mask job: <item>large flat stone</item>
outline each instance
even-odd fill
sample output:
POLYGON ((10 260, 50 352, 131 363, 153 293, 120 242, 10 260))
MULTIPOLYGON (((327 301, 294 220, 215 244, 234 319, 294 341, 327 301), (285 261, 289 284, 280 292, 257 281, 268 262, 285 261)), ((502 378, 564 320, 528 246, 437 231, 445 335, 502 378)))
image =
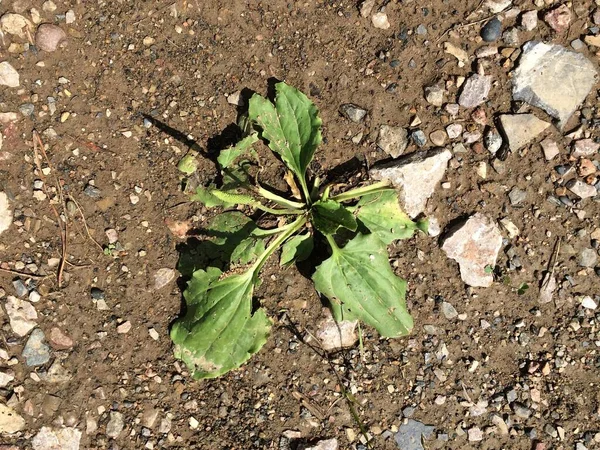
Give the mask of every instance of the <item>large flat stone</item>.
POLYGON ((550 126, 550 123, 542 120, 531 114, 505 114, 500 116, 500 124, 505 135, 508 140, 509 146, 511 151, 517 151, 529 143, 550 126))
POLYGON ((534 106, 539 107, 558 120, 561 128, 565 125, 569 118, 585 99, 596 82, 597 72, 594 64, 582 54, 570 51, 559 45, 554 45, 536 41, 530 41, 524 45, 519 64, 513 74, 513 99, 524 101, 534 106))
POLYGON ((452 151, 445 149, 439 148, 434 150, 416 152, 387 163, 374 166, 369 172, 371 177, 376 180, 388 180, 396 187, 400 189, 400 199, 407 214, 412 218, 424 211, 427 201, 431 196, 444 175, 449 161, 452 157, 452 151))
POLYGON ((488 268, 495 266, 498 254, 502 246, 502 236, 498 227, 491 219, 481 213, 477 213, 468 219, 464 224, 453 230, 445 237, 442 247, 448 257, 454 259, 459 263, 461 278, 466 284, 476 287, 489 287, 493 282, 493 276, 488 268))

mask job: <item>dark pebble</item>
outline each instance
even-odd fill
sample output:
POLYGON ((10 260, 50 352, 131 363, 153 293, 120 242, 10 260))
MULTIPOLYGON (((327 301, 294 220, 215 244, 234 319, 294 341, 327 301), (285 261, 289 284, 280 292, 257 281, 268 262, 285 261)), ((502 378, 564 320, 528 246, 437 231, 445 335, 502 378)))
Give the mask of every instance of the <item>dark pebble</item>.
POLYGON ((563 176, 568 173, 571 168, 571 166, 569 165, 560 165, 555 167, 556 172, 560 175, 563 176))
POLYGON ((105 294, 104 291, 96 287, 92 287, 90 292, 92 299, 97 300, 101 300, 105 298, 105 294))
POLYGON ((502 24, 498 18, 494 17, 482 28, 481 32, 481 36, 485 42, 493 42, 497 40, 500 36, 502 31, 502 24))
POLYGON ((566 196, 560 196, 559 199, 565 206, 569 207, 573 207, 574 205, 570 198, 566 196))
POLYGON ((96 187, 88 184, 85 188, 84 190, 84 194, 92 198, 99 198, 101 195, 101 190, 96 187))
POLYGON ((386 92, 391 93, 395 93, 397 89, 398 85, 397 83, 392 83, 386 87, 386 92))
POLYGON ((400 66, 400 61, 398 59, 394 59, 389 63, 390 67, 395 68, 399 66, 400 66))
POLYGON ((29 291, 28 290, 24 283, 19 279, 17 279, 13 281, 13 285, 15 289, 18 298, 19 297, 23 297, 27 295, 29 291))
POLYGON ((411 137, 417 146, 422 147, 426 144, 427 140, 425 135, 423 131, 421 130, 415 130, 415 131, 411 133, 411 137))

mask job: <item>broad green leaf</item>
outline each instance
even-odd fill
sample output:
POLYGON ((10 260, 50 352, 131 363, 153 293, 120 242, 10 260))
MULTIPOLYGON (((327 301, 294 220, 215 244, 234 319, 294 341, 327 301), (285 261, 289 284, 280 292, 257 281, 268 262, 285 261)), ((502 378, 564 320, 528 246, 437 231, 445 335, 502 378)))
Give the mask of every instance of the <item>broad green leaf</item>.
POLYGON ((234 146, 230 148, 222 150, 219 155, 217 159, 221 169, 228 168, 236 159, 245 154, 252 149, 253 144, 258 141, 258 135, 254 133, 249 135, 241 140, 234 146))
POLYGON ((314 155, 315 150, 321 142, 321 121, 316 106, 301 92, 297 89, 284 83, 276 83, 276 92, 275 105, 260 95, 254 94, 249 102, 249 118, 262 128, 262 137, 267 139, 270 149, 279 154, 287 166, 304 182, 306 170, 314 155))
POLYGON ((400 239, 406 239, 412 237, 415 230, 419 228, 418 224, 412 221, 407 214, 403 212, 398 203, 398 196, 396 192, 392 190, 389 190, 363 196, 356 206, 358 220, 372 233, 378 236, 385 244, 389 244, 395 240, 400 239))
POLYGON ((341 226, 355 232, 357 228, 357 223, 353 214, 345 207, 341 204, 333 200, 320 200, 313 205, 312 210, 312 222, 315 228, 325 235, 330 235, 336 232, 341 226))
POLYGON ((236 246, 231 255, 230 259, 231 263, 235 263, 244 265, 249 263, 262 254, 265 250, 265 239, 259 237, 251 236, 245 239, 244 239, 236 246))
POLYGON ((386 245, 374 234, 365 235, 359 234, 342 249, 335 249, 331 257, 318 266, 312 278, 318 291, 329 299, 335 321, 359 319, 376 329, 383 337, 399 337, 410 333, 413 327, 413 319, 407 311, 405 302, 406 282, 394 274, 389 263, 386 245))
POLYGON ((255 280, 253 272, 247 272, 240 275, 230 275, 220 279, 221 273, 218 269, 210 268, 206 271, 202 270, 196 271, 184 294, 187 307, 186 315, 173 324, 170 335, 175 345, 174 350, 175 357, 184 361, 195 379, 214 378, 241 366, 264 345, 269 334, 271 322, 262 308, 252 313, 252 297, 255 280))
POLYGON ((199 234, 203 235, 204 239, 190 239, 186 245, 180 249, 180 256, 177 268, 184 277, 190 277, 196 270, 205 268, 210 265, 225 268, 232 264, 246 264, 252 262, 264 247, 266 238, 255 237, 251 234, 259 229, 252 220, 239 211, 227 211, 216 216, 207 224, 206 228, 198 230, 199 234))
POLYGON ((312 252, 314 245, 313 236, 309 233, 302 235, 297 235, 285 242, 282 248, 280 259, 280 265, 283 266, 296 262, 302 261, 308 258, 312 252))

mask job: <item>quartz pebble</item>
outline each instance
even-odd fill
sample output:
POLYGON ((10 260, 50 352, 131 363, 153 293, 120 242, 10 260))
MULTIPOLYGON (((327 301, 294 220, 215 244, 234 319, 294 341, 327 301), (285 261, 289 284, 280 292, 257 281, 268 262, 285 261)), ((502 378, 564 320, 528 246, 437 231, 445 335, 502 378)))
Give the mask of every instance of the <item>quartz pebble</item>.
POLYGON ((53 24, 44 23, 38 26, 35 37, 36 46, 41 50, 48 52, 53 52, 66 43, 67 35, 61 28, 53 24))
POLYGON ((408 145, 408 131, 404 128, 395 126, 383 125, 379 128, 379 133, 377 141, 377 146, 382 150, 393 158, 397 158, 404 152, 408 145))
POLYGON ((526 12, 522 14, 521 19, 521 24, 522 28, 526 31, 530 31, 534 30, 537 26, 538 22, 538 13, 536 10, 532 10, 526 12))
POLYGON ((378 13, 373 14, 371 18, 373 26, 376 28, 385 30, 391 27, 388 18, 386 14, 382 12, 378 12, 378 13))
POLYGON ((474 74, 467 79, 464 85, 458 101, 459 105, 465 108, 473 108, 483 103, 488 97, 491 87, 492 77, 487 75, 474 74))
POLYGON ((540 144, 541 146, 546 160, 549 161, 553 159, 558 155, 559 155, 560 151, 556 142, 548 138, 543 140, 540 144))
POLYGON ((77 428, 65 427, 54 429, 43 426, 40 430, 32 439, 31 444, 34 450, 79 450, 81 437, 82 433, 77 428))
POLYGON ((176 275, 176 271, 171 268, 162 268, 157 270, 154 276, 154 289, 157 290, 161 289, 166 286, 174 279, 176 275))
POLYGON ((18 73, 12 66, 9 62, 5 61, 0 63, 0 85, 11 87, 18 87, 20 84, 20 78, 18 73))
POLYGON ((429 86, 425 88, 425 97, 428 103, 438 107, 442 106, 444 97, 444 91, 441 87, 437 85, 432 85, 434 86, 429 86))

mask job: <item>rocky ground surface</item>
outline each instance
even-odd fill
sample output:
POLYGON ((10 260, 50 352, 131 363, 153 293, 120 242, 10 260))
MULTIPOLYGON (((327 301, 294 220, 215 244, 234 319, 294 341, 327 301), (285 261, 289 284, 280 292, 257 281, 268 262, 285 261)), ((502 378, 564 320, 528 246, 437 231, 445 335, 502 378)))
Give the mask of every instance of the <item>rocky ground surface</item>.
POLYGON ((600 55, 600 5, 589 0, 561 3, 550 0, 402 1, 213 2, 120 0, 107 2, 7 0, 0 4, 0 395, 0 449, 356 449, 600 449, 600 262, 600 112, 598 108, 598 63, 600 55), (246 366, 217 380, 194 382, 173 355, 167 330, 181 309, 181 286, 175 269, 186 226, 199 227, 214 213, 187 200, 175 165, 191 147, 201 152, 199 181, 208 182, 216 175, 211 156, 238 138, 235 120, 250 92, 264 93, 275 78, 303 89, 321 109, 325 145, 311 168, 313 173, 351 184, 368 177, 392 179, 410 216, 430 218, 430 232, 391 246, 394 270, 409 281, 408 304, 416 325, 411 337, 384 341, 372 330, 362 328, 363 346, 358 348, 354 326, 345 327, 340 341, 309 280, 294 269, 283 270, 271 263, 258 296, 276 323, 270 341, 246 366))

